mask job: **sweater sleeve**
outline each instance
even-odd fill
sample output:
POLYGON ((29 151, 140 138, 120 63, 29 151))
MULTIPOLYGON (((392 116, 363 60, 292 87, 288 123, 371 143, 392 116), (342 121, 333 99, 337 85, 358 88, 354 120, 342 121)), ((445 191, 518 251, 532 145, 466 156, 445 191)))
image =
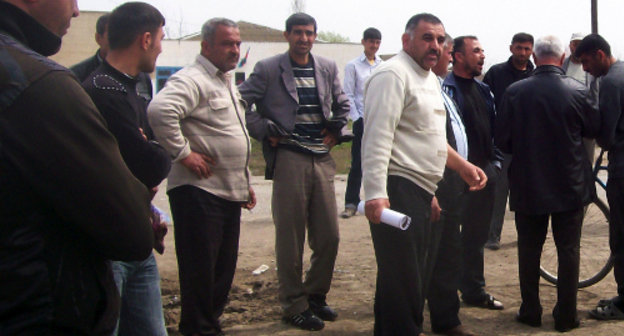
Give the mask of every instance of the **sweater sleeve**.
POLYGON ((199 105, 201 98, 201 93, 200 89, 194 81, 190 78, 176 74, 169 79, 164 87, 153 99, 148 107, 148 117, 150 125, 156 138, 172 157, 174 161, 178 161, 187 157, 191 152, 190 144, 181 131, 180 121, 186 117, 199 105))
POLYGON ((362 143, 362 160, 363 184, 366 201, 381 198, 388 198, 386 187, 387 183, 388 169, 394 141, 395 132, 400 120, 404 106, 405 92, 404 81, 391 71, 384 71, 373 75, 365 86, 364 111, 364 129, 362 143))

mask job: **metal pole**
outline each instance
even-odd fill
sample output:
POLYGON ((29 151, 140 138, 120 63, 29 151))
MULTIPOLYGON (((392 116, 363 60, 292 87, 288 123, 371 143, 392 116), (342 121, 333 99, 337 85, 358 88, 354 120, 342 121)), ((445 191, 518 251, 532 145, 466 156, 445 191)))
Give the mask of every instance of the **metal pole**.
POLYGON ((597 0, 591 0, 591 25, 592 33, 597 34, 598 34, 598 15, 597 4, 597 0))

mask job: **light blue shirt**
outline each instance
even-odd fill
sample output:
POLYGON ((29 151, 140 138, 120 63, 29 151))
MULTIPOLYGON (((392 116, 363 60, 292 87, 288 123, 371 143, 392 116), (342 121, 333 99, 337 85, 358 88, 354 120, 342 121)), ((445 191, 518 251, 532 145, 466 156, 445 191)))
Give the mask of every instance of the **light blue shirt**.
POLYGON ((373 71, 382 61, 380 57, 376 55, 375 60, 373 65, 370 64, 364 53, 362 55, 352 60, 346 65, 345 70, 344 83, 343 88, 350 102, 350 112, 349 117, 354 121, 362 117, 364 109, 363 105, 364 91, 364 84, 373 71))
MULTIPOLYGON (((457 106, 453 99, 449 97, 447 93, 443 90, 441 90, 442 95, 445 106, 451 121, 451 128, 452 128, 456 143, 457 151, 460 156, 467 160, 468 156, 468 152, 467 137, 463 123, 461 118, 458 112, 457 106)), ((442 86, 442 78, 438 77, 442 86)))

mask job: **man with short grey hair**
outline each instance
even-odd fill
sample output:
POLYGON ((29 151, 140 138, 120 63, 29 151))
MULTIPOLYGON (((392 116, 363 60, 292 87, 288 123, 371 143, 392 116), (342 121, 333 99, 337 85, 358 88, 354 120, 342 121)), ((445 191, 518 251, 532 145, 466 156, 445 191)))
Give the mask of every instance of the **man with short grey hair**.
POLYGON ((510 207, 515 213, 515 219, 518 236, 518 263, 522 303, 516 318, 518 322, 535 327, 541 326, 542 307, 539 298, 540 258, 550 219, 559 258, 557 293, 557 303, 553 311, 555 329, 561 332, 570 330, 579 326, 576 308, 577 289, 579 270, 579 248, 584 206, 591 202, 595 195, 590 163, 587 159, 582 142, 582 137, 595 137, 599 128, 599 115, 591 103, 585 86, 564 74, 560 67, 564 57, 563 44, 554 35, 539 38, 534 47, 534 58, 537 66, 533 76, 512 84, 505 93, 496 122, 495 142, 501 150, 513 156, 509 171, 510 193, 510 207))
POLYGON ((148 108, 148 116, 156 137, 173 159, 174 163, 168 178, 168 192, 174 223, 174 230, 179 272, 182 307, 180 323, 180 332, 186 335, 223 335, 219 319, 225 307, 236 267, 240 227, 241 207, 251 209, 255 204, 255 195, 250 185, 248 165, 250 154, 250 140, 245 124, 245 109, 240 95, 233 83, 229 71, 235 68, 239 59, 241 39, 238 27, 233 21, 222 18, 215 18, 206 22, 202 29, 201 51, 194 63, 182 69, 172 76, 148 108))

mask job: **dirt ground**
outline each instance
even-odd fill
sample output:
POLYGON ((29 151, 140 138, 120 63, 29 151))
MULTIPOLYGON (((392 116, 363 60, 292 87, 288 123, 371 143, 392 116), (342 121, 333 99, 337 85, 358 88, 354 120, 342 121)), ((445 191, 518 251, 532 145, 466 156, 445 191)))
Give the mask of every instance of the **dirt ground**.
MULTIPOLYGON (((373 314, 373 302, 376 272, 376 264, 367 220, 361 215, 339 221, 341 238, 331 291, 328 296, 328 302, 339 314, 339 320, 327 323, 323 331, 313 333, 295 329, 281 322, 281 316, 277 296, 276 264, 274 254, 274 230, 270 212, 271 182, 255 176, 252 184, 258 197, 258 205, 252 212, 244 211, 242 218, 239 259, 229 303, 222 318, 222 324, 227 335, 372 335, 374 321, 373 314), (267 271, 259 275, 253 275, 252 271, 262 265, 270 266, 267 271)), ((463 324, 478 335, 556 335, 553 318, 550 313, 555 304, 556 288, 542 280, 540 287, 542 304, 544 309, 542 328, 533 328, 516 323, 514 317, 520 305, 520 297, 517 266, 516 236, 512 213, 508 212, 503 230, 501 250, 495 251, 486 250, 485 255, 487 290, 505 304, 504 311, 492 311, 461 305, 460 316, 463 324)), ((568 335, 624 335, 624 322, 601 322, 589 319, 587 313, 599 299, 614 296, 617 289, 611 272, 605 279, 593 286, 578 291, 578 307, 582 326, 568 335)), ((166 321, 170 335, 180 335, 177 330, 180 313, 178 277, 172 226, 166 239, 166 253, 157 257, 162 281, 163 302, 166 321)), ((338 209, 342 211, 346 176, 337 176, 335 183, 338 209)), ((169 210, 164 183, 154 202, 163 209, 169 210)), ((598 237, 598 243, 605 248, 595 252, 596 255, 607 253, 605 237, 598 237)), ((427 314, 424 328, 426 334, 432 335, 427 314)), ((309 250, 306 250, 305 260, 309 258, 309 250)))

